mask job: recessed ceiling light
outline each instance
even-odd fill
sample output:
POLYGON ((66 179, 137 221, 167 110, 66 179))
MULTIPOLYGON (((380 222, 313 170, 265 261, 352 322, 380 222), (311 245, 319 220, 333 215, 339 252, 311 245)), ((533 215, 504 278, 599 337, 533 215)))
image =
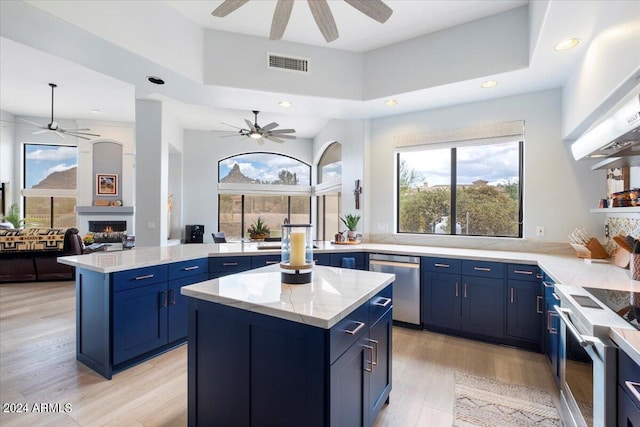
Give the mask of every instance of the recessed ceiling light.
POLYGON ((165 84, 165 82, 162 78, 155 76, 147 76, 147 80, 152 83, 154 84, 161 85, 165 84))
POLYGON ((388 106, 394 106, 398 105, 398 101, 394 99, 390 99, 384 102, 384 104, 388 106))
POLYGON ((480 85, 481 88, 490 88, 494 87, 498 85, 498 81, 496 80, 487 80, 480 85))
POLYGON ((91 113, 98 114, 102 112, 98 109, 94 109, 90 111, 93 112, 91 113))
POLYGON ((576 38, 570 38, 565 40, 564 40, 556 44, 554 48, 555 51, 563 51, 568 50, 575 47, 580 43, 580 39, 576 38))
POLYGON ((292 103, 288 101, 281 101, 280 103, 279 101, 279 106, 281 106, 283 108, 290 108, 292 105, 292 103))

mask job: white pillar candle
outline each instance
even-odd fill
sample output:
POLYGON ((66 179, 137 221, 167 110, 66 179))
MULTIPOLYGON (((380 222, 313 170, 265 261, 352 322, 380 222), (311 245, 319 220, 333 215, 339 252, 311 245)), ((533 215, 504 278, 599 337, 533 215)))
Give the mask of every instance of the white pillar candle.
POLYGON ((290 235, 290 246, 291 250, 290 257, 290 266, 301 266, 305 265, 305 256, 306 236, 306 232, 292 232, 290 235))

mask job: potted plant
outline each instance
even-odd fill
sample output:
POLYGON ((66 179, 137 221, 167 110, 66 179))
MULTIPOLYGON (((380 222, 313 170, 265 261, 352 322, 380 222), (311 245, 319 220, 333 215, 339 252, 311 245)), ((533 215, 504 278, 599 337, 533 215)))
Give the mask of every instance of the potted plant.
POLYGON ((360 219, 360 215, 349 214, 339 218, 348 229, 348 239, 351 241, 355 240, 356 236, 356 228, 358 223, 360 219))
POLYGON ((247 231, 251 239, 256 240, 263 240, 270 235, 270 229, 266 224, 265 219, 260 215, 250 226, 247 231))
POLYGON ((11 223, 15 229, 19 229, 25 225, 25 220, 20 218, 20 209, 18 204, 12 204, 9 209, 9 213, 3 217, 3 221, 11 223))

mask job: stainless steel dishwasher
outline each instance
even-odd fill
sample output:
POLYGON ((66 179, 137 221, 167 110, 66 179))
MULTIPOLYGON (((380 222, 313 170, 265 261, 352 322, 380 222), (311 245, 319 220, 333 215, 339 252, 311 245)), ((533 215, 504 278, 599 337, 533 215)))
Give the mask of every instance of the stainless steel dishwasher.
POLYGON ((395 274, 396 278, 393 287, 393 312, 392 316, 393 320, 420 326, 420 257, 380 254, 370 254, 369 259, 369 270, 371 271, 395 274))

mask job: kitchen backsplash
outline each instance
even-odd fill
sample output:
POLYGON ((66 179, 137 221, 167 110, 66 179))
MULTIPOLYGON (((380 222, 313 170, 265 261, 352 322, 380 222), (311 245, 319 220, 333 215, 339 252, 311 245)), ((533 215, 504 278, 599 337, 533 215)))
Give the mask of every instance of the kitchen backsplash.
POLYGON ((613 241, 613 237, 620 235, 627 236, 631 236, 637 239, 640 237, 640 218, 616 217, 608 217, 606 223, 609 229, 609 236, 605 240, 605 247, 609 254, 612 254, 619 246, 613 241))

